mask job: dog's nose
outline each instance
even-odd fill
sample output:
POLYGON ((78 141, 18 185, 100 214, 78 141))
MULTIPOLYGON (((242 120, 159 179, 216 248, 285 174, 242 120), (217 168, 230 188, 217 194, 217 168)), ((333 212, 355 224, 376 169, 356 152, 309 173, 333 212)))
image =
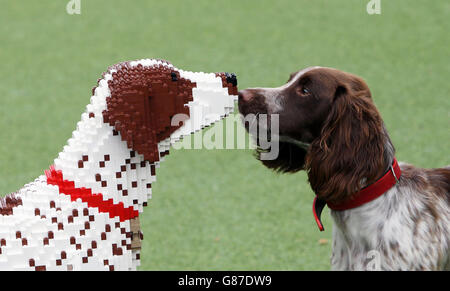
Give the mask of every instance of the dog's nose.
POLYGON ((246 90, 240 90, 238 93, 239 100, 241 100, 245 102, 249 101, 254 98, 255 95, 253 91, 248 89, 244 89, 246 90))

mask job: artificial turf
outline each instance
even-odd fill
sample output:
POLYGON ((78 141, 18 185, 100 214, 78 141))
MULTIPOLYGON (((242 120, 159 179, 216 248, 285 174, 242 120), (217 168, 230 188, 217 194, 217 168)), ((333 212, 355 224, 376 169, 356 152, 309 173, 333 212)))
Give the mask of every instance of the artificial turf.
MULTIPOLYGON (((240 88, 260 86, 278 86, 285 82, 291 72, 312 65, 334 67, 360 75, 368 82, 396 149, 399 160, 411 162, 420 167, 436 167, 450 164, 449 97, 449 22, 450 2, 443 0, 381 0, 381 15, 369 15, 366 11, 367 0, 332 0, 300 1, 238 0, 216 1, 193 0, 163 1, 129 1, 81 0, 81 15, 66 14, 66 1, 26 1, 4 0, 0 5, 0 193, 13 192, 43 173, 65 144, 89 101, 91 89, 108 66, 121 61, 143 58, 165 58, 179 68, 209 72, 225 71, 237 73, 240 88)), ((320 234, 310 212, 313 194, 308 185, 305 173, 281 175, 270 172, 253 158, 251 150, 205 150, 173 150, 157 172, 157 183, 153 185, 153 197, 141 218, 144 234, 141 270, 328 270, 331 250, 331 220, 326 212, 324 219, 326 231, 320 234)))

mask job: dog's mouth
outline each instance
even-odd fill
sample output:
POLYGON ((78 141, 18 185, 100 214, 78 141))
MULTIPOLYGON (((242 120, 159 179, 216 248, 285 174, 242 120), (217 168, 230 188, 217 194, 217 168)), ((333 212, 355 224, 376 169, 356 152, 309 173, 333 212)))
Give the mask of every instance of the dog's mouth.
POLYGON ((311 144, 294 137, 281 131, 279 114, 269 114, 263 97, 259 94, 257 94, 257 90, 251 89, 246 90, 239 91, 238 106, 242 121, 245 129, 250 135, 258 147, 260 146, 262 142, 279 143, 284 143, 294 145, 302 149, 307 150, 311 144))

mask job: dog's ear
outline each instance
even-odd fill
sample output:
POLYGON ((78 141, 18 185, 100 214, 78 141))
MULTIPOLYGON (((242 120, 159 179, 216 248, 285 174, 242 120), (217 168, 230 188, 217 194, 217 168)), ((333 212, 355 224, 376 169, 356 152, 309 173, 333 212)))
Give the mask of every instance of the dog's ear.
POLYGON ((106 98, 107 108, 103 113, 104 122, 113 126, 115 130, 114 134, 120 133, 122 140, 126 141, 129 148, 144 156, 145 160, 152 162, 159 161, 158 142, 168 138, 170 134, 180 127, 171 125, 171 118, 177 114, 184 114, 189 115, 189 108, 185 106, 192 98, 192 89, 197 85, 188 80, 180 77, 179 73, 164 66, 144 67, 140 65, 133 67, 126 65, 116 67, 116 72, 112 74, 113 78, 108 83, 112 96, 106 98))
POLYGON ((330 202, 345 198, 361 189, 363 185, 374 182, 384 171, 384 144, 383 124, 379 113, 373 103, 367 90, 356 91, 348 84, 339 84, 336 89, 331 110, 322 127, 320 137, 312 143, 307 157, 306 164, 310 183, 312 188, 319 197, 330 202))

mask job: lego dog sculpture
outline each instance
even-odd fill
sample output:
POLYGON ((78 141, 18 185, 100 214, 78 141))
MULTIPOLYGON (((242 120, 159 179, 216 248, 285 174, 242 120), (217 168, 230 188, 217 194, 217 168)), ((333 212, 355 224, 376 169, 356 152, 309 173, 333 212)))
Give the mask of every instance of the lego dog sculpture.
POLYGON ((93 89, 91 101, 67 144, 49 169, 41 176, 18 191, 0 199, 0 270, 135 270, 140 261, 140 241, 142 237, 139 226, 139 216, 151 195, 151 185, 156 179, 155 170, 168 152, 171 145, 185 136, 219 120, 231 112, 237 99, 237 82, 234 74, 222 73, 196 73, 180 70, 164 60, 146 59, 121 63, 110 67, 93 89))

